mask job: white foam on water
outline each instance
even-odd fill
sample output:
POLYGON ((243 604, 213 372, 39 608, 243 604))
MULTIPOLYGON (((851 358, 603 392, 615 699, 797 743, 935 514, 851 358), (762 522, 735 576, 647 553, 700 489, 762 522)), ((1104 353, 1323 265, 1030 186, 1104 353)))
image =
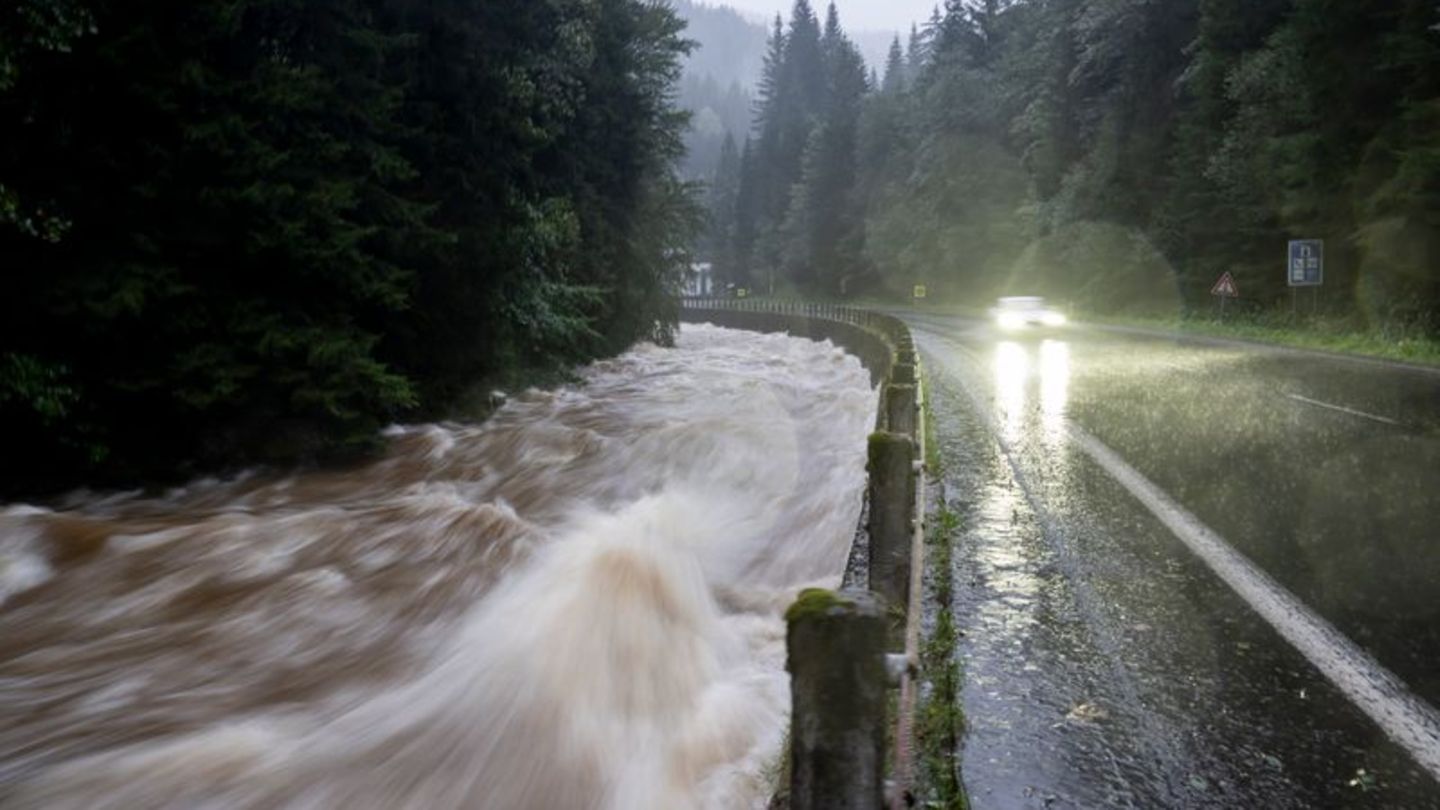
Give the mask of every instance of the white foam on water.
POLYGON ((42 554, 37 551, 33 539, 17 533, 0 537, 0 608, 11 597, 47 582, 53 575, 53 569, 42 554))
POLYGON ((367 471, 185 488, 158 503, 126 500, 77 507, 89 523, 67 524, 75 537, 115 534, 96 555, 58 574, 57 586, 89 578, 99 621, 56 624, 121 634, 149 626, 133 644, 91 642, 34 651, 23 669, 36 696, 60 696, 59 680, 85 675, 116 687, 7 738, 0 709, 0 780, 0 803, 21 808, 303 807, 308 808, 726 808, 766 806, 789 712, 782 612, 801 587, 839 582, 858 512, 875 394, 857 360, 824 343, 688 326, 675 350, 646 346, 586 370, 584 385, 512 398, 485 424, 387 428, 394 451, 367 471), (143 723, 176 720, 177 732, 119 746, 97 739, 143 723), (370 680, 348 676, 383 658, 370 680), (55 746, 35 752, 32 740, 53 737, 55 746))

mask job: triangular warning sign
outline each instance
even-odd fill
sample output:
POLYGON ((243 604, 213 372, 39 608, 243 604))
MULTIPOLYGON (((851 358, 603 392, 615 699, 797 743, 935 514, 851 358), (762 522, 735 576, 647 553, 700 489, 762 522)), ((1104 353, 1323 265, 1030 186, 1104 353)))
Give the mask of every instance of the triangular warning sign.
POLYGON ((1220 277, 1210 291, 1212 295, 1231 298, 1238 298, 1238 288, 1230 272, 1227 271, 1220 277))

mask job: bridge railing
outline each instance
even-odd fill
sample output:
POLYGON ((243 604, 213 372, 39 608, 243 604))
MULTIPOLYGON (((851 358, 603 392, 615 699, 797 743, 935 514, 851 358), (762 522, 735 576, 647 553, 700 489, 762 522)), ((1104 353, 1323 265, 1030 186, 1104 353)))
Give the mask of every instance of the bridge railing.
POLYGON ((681 302, 681 321, 709 321, 721 326, 831 340, 862 359, 879 388, 874 434, 869 439, 865 501, 841 590, 807 589, 787 611, 787 668, 791 675, 792 717, 788 806, 794 810, 902 807, 913 769, 910 748, 918 653, 920 576, 923 548, 923 387, 913 340, 904 321, 887 314, 839 304, 774 299, 686 298, 681 302), (895 753, 887 786, 885 747, 888 727, 894 727, 895 753), (898 688, 897 712, 891 716, 888 699, 891 688, 898 688))

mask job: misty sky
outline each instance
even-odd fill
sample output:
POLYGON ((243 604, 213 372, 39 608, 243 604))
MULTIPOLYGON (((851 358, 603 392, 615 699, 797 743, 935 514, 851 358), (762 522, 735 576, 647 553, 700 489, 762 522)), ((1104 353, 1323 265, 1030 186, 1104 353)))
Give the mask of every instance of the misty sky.
MULTIPOLYGON (((835 0, 842 24, 847 31, 873 30, 896 31, 908 31, 912 22, 924 22, 940 0, 835 0)), ((778 12, 787 20, 794 0, 706 0, 708 5, 727 5, 753 16, 757 15, 769 20, 778 12)), ((810 0, 821 20, 829 0, 810 0)))

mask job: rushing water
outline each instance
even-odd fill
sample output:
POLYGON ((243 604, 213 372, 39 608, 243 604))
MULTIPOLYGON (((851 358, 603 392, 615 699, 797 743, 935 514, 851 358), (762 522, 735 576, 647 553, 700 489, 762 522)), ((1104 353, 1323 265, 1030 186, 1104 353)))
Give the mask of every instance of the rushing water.
POLYGON ((800 587, 838 583, 860 505, 866 435, 875 399, 860 363, 827 343, 687 326, 674 350, 645 346, 584 371, 584 385, 520 396, 483 425, 423 425, 394 429, 384 459, 351 471, 197 482, 159 498, 78 494, 52 509, 13 505, 0 511, 0 805, 23 808, 294 807, 359 808, 723 808, 764 806, 783 737, 788 701, 781 613, 800 587))

